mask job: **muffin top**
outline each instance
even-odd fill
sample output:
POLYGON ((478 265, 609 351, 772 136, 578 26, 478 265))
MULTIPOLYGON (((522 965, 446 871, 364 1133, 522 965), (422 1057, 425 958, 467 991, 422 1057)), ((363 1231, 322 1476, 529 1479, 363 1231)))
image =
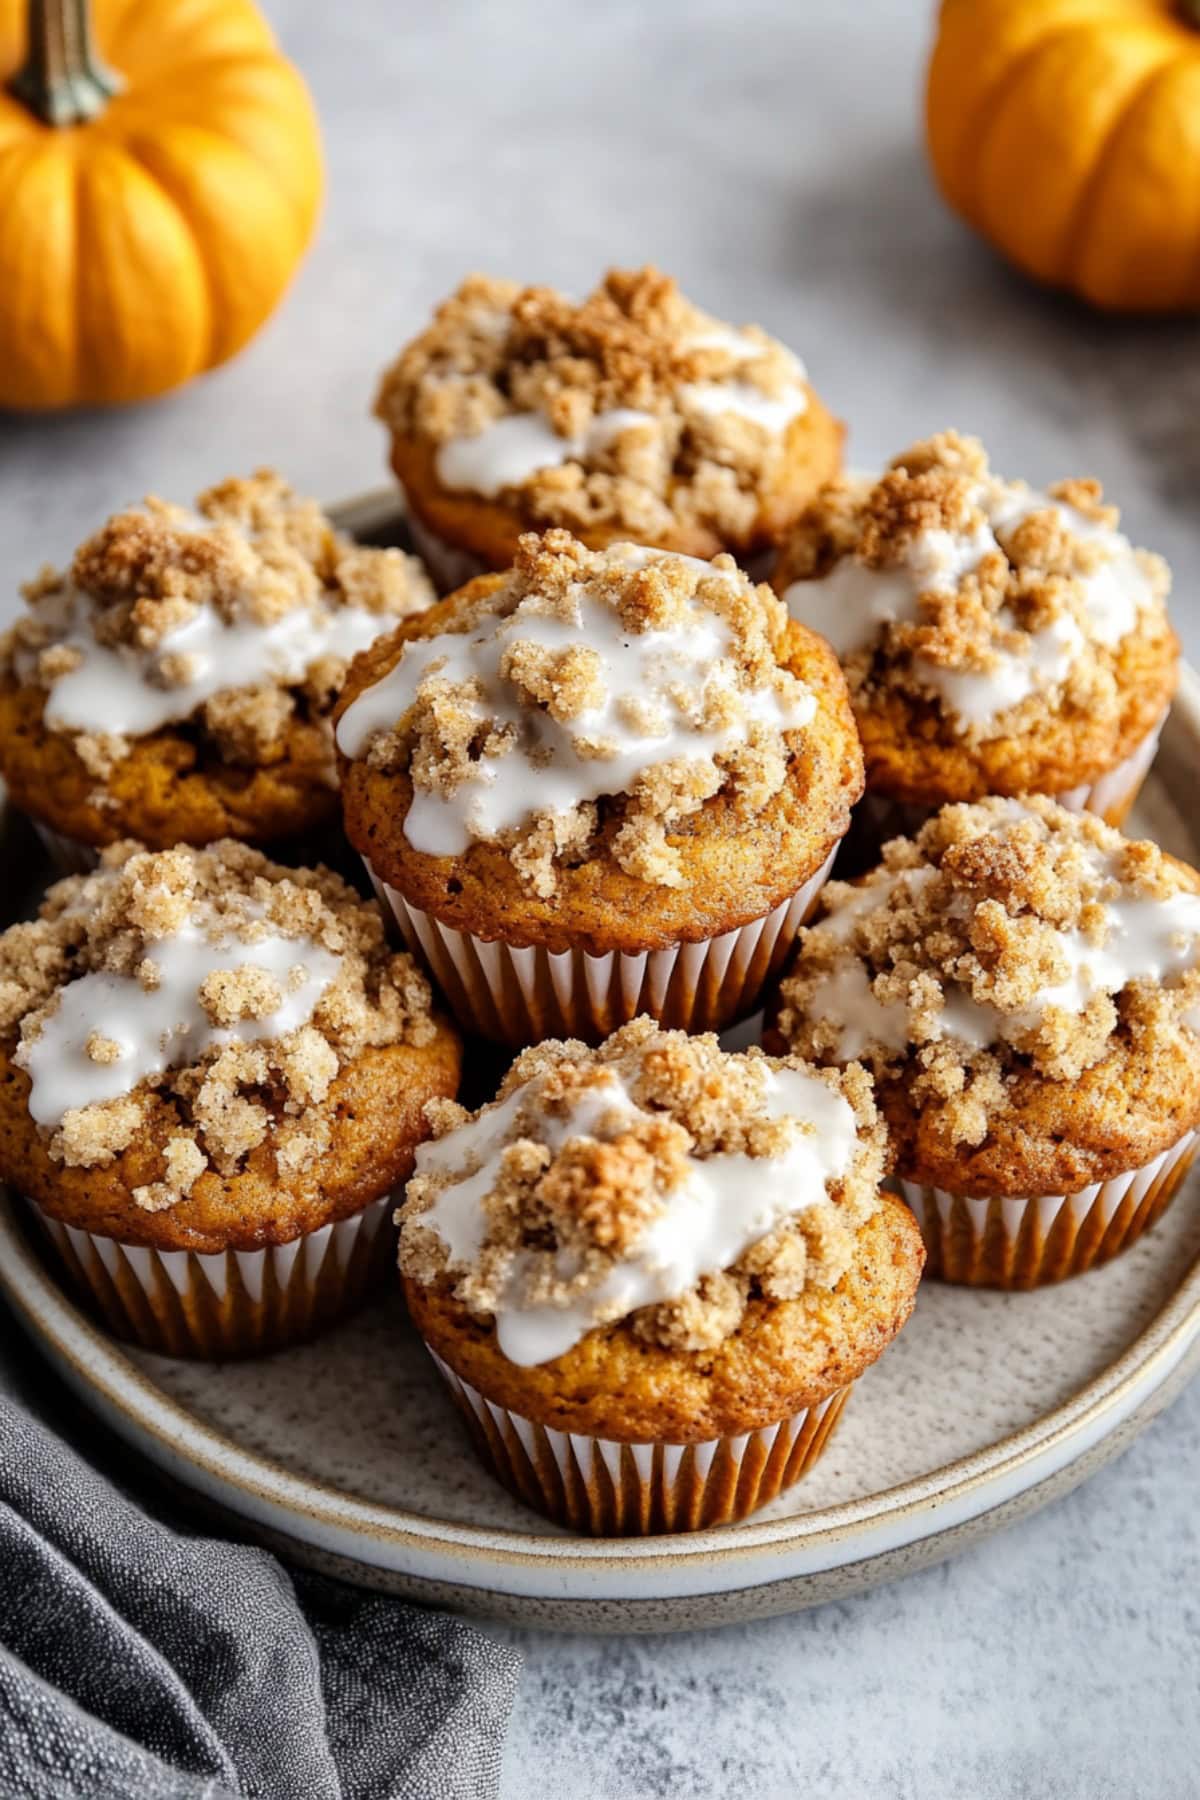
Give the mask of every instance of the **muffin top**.
POLYGON ((851 1264, 857 1233, 877 1210, 883 1141, 864 1070, 820 1071, 794 1057, 776 1061, 759 1051, 723 1054, 714 1035, 691 1037, 640 1017, 593 1051, 576 1042, 549 1041, 518 1056, 494 1101, 472 1115, 453 1103, 430 1103, 435 1138, 421 1148, 401 1214, 401 1269, 418 1286, 446 1283, 473 1318, 494 1322, 499 1350, 516 1365, 536 1365, 560 1356, 592 1330, 623 1320, 642 1343, 691 1353, 714 1349, 737 1332, 752 1295, 779 1302, 835 1286, 851 1264))
POLYGON ((802 932, 799 958, 782 986, 778 1026, 788 1046, 825 1064, 861 1059, 879 1078, 885 1113, 904 1141, 918 1114, 920 1155, 965 1167, 974 1148, 1003 1164, 1006 1145, 1022 1168, 1071 1123, 1068 1135, 1085 1158, 1092 1141, 1125 1155, 1130 1133, 1165 1134, 1144 1156, 1153 1155, 1200 1118, 1200 876, 1147 842, 1132 842, 1087 813, 1072 814, 1048 799, 945 806, 915 837, 887 844, 882 865, 857 884, 829 883, 819 922, 802 932))
MULTIPOLYGON (((0 1041, 5 1061, 21 1073, 25 1109, 50 1157, 63 1171, 106 1169, 132 1147, 154 1154, 162 1175, 131 1190, 136 1207, 152 1213, 178 1205, 210 1171, 227 1178, 268 1150, 275 1184, 284 1189, 302 1182, 340 1129, 336 1084, 352 1062, 377 1046, 431 1046, 438 1034, 428 985, 408 956, 389 950, 378 911, 329 871, 285 870, 248 847, 222 841, 210 847, 150 853, 128 842, 108 849, 95 873, 62 880, 48 891, 35 921, 14 925, 0 937, 0 1041)), ((26 1171, 5 1168, 6 1178, 21 1179, 26 1171)))
POLYGON ((431 603, 434 593, 419 562, 395 549, 362 549, 336 530, 316 503, 296 495, 280 477, 264 469, 248 479, 230 478, 199 496, 195 512, 154 498, 114 516, 79 548, 67 573, 48 568, 23 590, 29 608, 9 633, 0 652, 0 679, 44 690, 43 723, 52 733, 65 735, 100 788, 136 742, 165 729, 198 728, 221 761, 255 769, 268 767, 286 756, 289 731, 296 720, 326 724, 350 658, 403 618, 431 603))
POLYGON ((784 664, 790 628, 784 608, 767 587, 753 585, 727 555, 708 563, 627 545, 591 552, 563 531, 522 538, 517 563, 507 576, 481 578, 417 624, 386 673, 353 695, 336 725, 339 749, 376 770, 404 772, 412 786, 403 831, 410 848, 432 857, 462 856, 476 843, 498 843, 530 895, 553 896, 563 869, 592 855, 605 803, 619 798, 623 815, 609 846, 618 868, 646 883, 674 889, 685 885, 679 849, 667 835, 721 793, 744 823, 777 797, 818 710, 817 696, 784 664))
POLYGON ((1175 648, 1165 613, 1170 571, 1159 556, 1132 548, 1094 480, 1064 480, 1043 493, 994 475, 979 441, 946 431, 899 454, 880 478, 846 476, 829 482, 802 516, 782 555, 775 582, 794 615, 827 637, 841 656, 856 709, 871 713, 896 698, 923 719, 933 712, 943 735, 968 747, 1000 738, 1035 734, 1058 713, 1087 719, 1091 736, 1119 734, 1129 673, 1124 647, 1131 638, 1160 644, 1173 667, 1175 648))
POLYGON ((787 428, 809 408, 810 394, 803 366, 791 352, 756 326, 735 328, 698 310, 659 270, 612 271, 582 304, 554 290, 473 276, 439 307, 431 325, 405 349, 384 377, 375 410, 398 437, 428 445, 439 485, 489 498, 512 495, 530 523, 564 525, 581 532, 609 523, 638 540, 657 541, 681 521, 710 529, 723 542, 747 539, 782 464, 787 428))

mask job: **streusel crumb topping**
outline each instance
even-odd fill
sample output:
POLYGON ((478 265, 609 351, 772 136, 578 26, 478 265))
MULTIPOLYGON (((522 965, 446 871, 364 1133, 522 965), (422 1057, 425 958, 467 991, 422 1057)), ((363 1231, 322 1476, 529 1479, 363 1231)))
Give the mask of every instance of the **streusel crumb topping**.
POLYGON ((494 1318, 505 1353, 520 1361, 547 1360, 594 1327, 630 1316, 633 1331, 647 1342, 690 1352, 713 1348, 738 1329, 751 1296, 781 1301, 835 1286, 851 1261, 856 1234, 877 1206, 883 1141, 865 1070, 816 1071, 795 1057, 773 1060, 758 1050, 725 1055, 712 1035, 691 1037, 642 1018, 621 1029, 596 1051, 572 1041, 543 1043, 517 1057, 494 1103, 471 1115, 452 1102, 430 1102, 426 1110, 436 1138, 421 1150, 401 1214, 401 1268, 420 1285, 451 1278, 456 1296, 475 1316, 494 1318))
POLYGON ((757 813, 779 792, 817 701, 806 685, 782 666, 788 615, 769 587, 753 585, 725 555, 709 563, 623 545, 592 553, 564 531, 522 537, 515 568, 499 586, 464 603, 449 629, 434 637, 412 636, 395 667, 353 701, 338 724, 338 743, 348 756, 364 756, 380 770, 407 770, 414 790, 404 829, 414 848, 435 855, 462 854, 474 839, 500 842, 532 893, 553 894, 562 860, 588 856, 608 804, 619 804, 622 820, 611 847, 620 867, 646 882, 678 887, 683 877, 668 832, 722 791, 746 817, 757 813))
POLYGON ((0 672, 46 689, 46 723, 73 736, 77 752, 99 782, 128 753, 132 739, 168 724, 197 726, 225 761, 260 768, 281 760, 292 719, 327 722, 351 657, 400 620, 432 603, 433 590, 419 561, 395 549, 361 548, 334 527, 315 501, 300 497, 276 474, 262 469, 250 478, 229 478, 199 496, 195 512, 154 498, 114 516, 78 549, 68 572, 47 568, 22 590, 29 608, 3 640, 0 672))
POLYGON ((886 690, 933 703, 965 742, 1030 732, 1050 713, 1068 709, 1117 720, 1121 701, 1117 676, 1121 641, 1132 632, 1165 633, 1170 573, 1162 557, 1130 547, 1096 480, 1062 480, 1043 493, 996 476, 979 441, 948 431, 901 452, 877 481, 848 475, 829 482, 803 516, 784 552, 776 581, 794 614, 827 635, 842 658, 852 696, 864 708, 886 690))
POLYGON ((819 922, 802 932, 799 958, 781 989, 780 1031, 793 1049, 824 1063, 860 1057, 881 1080, 903 1073, 914 1102, 937 1109, 954 1143, 979 1145, 1013 1075, 1030 1069, 1052 1081, 1071 1082, 1119 1048, 1140 1045, 1170 1057, 1180 1032, 1200 1032, 1200 883, 1150 842, 1128 840, 1089 813, 1071 813, 1045 798, 946 806, 912 839, 896 839, 885 847, 883 864, 858 884, 829 883, 819 922))
POLYGON ((96 872, 63 880, 50 888, 34 921, 14 925, 0 937, 0 1030, 15 1047, 13 1059, 31 1078, 29 1109, 57 1161, 84 1168, 107 1165, 143 1131, 164 1139, 165 1179, 134 1191, 135 1202, 152 1211, 183 1198, 206 1168, 233 1175, 252 1150, 269 1143, 280 1180, 287 1182, 328 1149, 337 1115, 327 1099, 340 1069, 370 1046, 430 1043, 435 1034, 429 985, 408 956, 388 948, 379 912, 328 870, 286 870, 249 848, 226 840, 210 847, 150 853, 129 842, 107 849, 96 872))
POLYGON ((395 432, 442 449, 461 440, 482 439, 498 425, 521 415, 540 416, 548 431, 522 437, 529 458, 512 463, 513 441, 501 430, 506 455, 493 474, 475 453, 459 470, 453 458, 438 457, 443 484, 517 494, 530 521, 580 530, 608 521, 638 539, 660 538, 677 520, 702 524, 731 542, 748 534, 781 461, 786 424, 808 405, 804 371, 794 355, 756 326, 734 329, 689 303, 671 279, 650 266, 636 271, 612 271, 581 304, 552 289, 472 276, 438 308, 432 324, 406 348, 384 377, 375 410, 395 432))

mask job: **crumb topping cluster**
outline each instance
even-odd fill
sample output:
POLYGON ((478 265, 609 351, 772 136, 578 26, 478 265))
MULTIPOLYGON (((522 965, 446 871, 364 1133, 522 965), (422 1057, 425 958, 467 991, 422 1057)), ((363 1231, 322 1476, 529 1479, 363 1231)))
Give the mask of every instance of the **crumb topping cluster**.
MULTIPOLYGON (((783 1301, 835 1285, 850 1264, 856 1233, 876 1208, 883 1151, 868 1075, 859 1067, 819 1074, 793 1057, 779 1062, 757 1050, 725 1055, 712 1035, 691 1037, 642 1018, 621 1029, 596 1051, 575 1042, 548 1042, 520 1054, 493 1103, 473 1116, 451 1101, 428 1103, 436 1140, 422 1149, 401 1213, 401 1268, 422 1286, 449 1276, 457 1298, 477 1317, 515 1311, 574 1314, 575 1334, 625 1317, 644 1341, 688 1352, 714 1348, 737 1330, 752 1295, 783 1301), (825 1106, 844 1113, 847 1138, 843 1170, 805 1195, 802 1180, 789 1182, 783 1217, 735 1242, 727 1265, 709 1268, 686 1289, 639 1308, 633 1261, 647 1249, 652 1266, 672 1259, 667 1221, 674 1201, 698 1172, 728 1182, 734 1205, 751 1206, 753 1188, 804 1139, 819 1140, 826 1125, 818 1117, 780 1116, 770 1099, 770 1084, 807 1079, 825 1106), (438 1214, 465 1180, 480 1211, 469 1255, 451 1252, 438 1214)), ((696 1234, 714 1231, 710 1210, 679 1214, 674 1226, 693 1253, 696 1234)))
POLYGON ((514 415, 539 415, 557 440, 490 490, 515 492, 529 521, 581 530, 608 522, 644 541, 660 538, 678 521, 694 522, 735 543, 747 537, 783 458, 785 425, 808 405, 803 368, 789 350, 755 326, 733 329, 692 306, 670 278, 649 267, 636 271, 611 271, 587 299, 580 304, 552 289, 472 276, 438 308, 432 324, 406 348, 384 377, 375 410, 394 433, 438 447, 480 436, 514 415))
POLYGON ((418 560, 395 549, 360 548, 335 528, 314 500, 299 497, 277 474, 263 469, 250 478, 229 478, 199 496, 195 512, 154 498, 114 516, 79 548, 66 573, 48 567, 22 590, 29 609, 7 635, 0 656, 0 671, 47 689, 46 723, 72 735, 76 752, 100 783, 129 751, 132 739, 168 723, 197 725, 225 762, 265 767, 284 757, 289 726, 295 718, 326 723, 350 658, 396 622, 431 603, 434 592, 418 560))
POLYGON ((1200 1033, 1200 893, 1187 870, 1148 841, 1129 841, 1088 813, 1071 814, 1050 800, 1031 798, 946 806, 912 839, 896 839, 885 847, 883 864, 858 884, 829 883, 820 921, 802 932, 800 956, 781 989, 780 1030, 792 1048, 823 1063, 859 1057, 883 1080, 902 1076, 914 1102, 934 1110, 952 1143, 981 1144, 1013 1078, 1026 1070, 1068 1084, 1110 1055, 1141 1049, 1160 1057, 1180 1054, 1180 1032, 1200 1033))
POLYGON ((782 557, 777 582, 793 612, 829 637, 843 660, 853 698, 868 708, 889 691, 934 704, 956 733, 968 742, 1033 731, 1049 711, 1072 710, 1118 722, 1120 705, 1118 670, 1121 641, 1133 631, 1165 637, 1169 570, 1161 557, 1132 547, 1117 529, 1119 516, 1094 480, 1063 480, 1042 493, 995 476, 979 441, 947 431, 900 453, 877 481, 847 475, 829 482, 801 519, 782 557))
POLYGON ((604 819, 618 806, 621 820, 610 845, 618 866, 645 882, 681 886, 680 858, 667 833, 720 792, 746 817, 760 811, 782 788, 801 732, 817 710, 813 693, 784 667, 787 612, 768 588, 751 584, 726 555, 707 563, 623 545, 592 553, 563 530, 522 538, 515 568, 498 587, 464 602, 450 629, 435 637, 412 636, 395 668, 354 700, 338 722, 338 745, 383 770, 407 770, 414 790, 404 829, 413 847, 431 854, 462 854, 474 839, 500 842, 532 893, 552 895, 563 863, 589 855, 604 819))
POLYGON ((429 986, 408 956, 389 950, 378 911, 328 870, 285 870, 251 849, 226 840, 207 848, 149 853, 128 842, 107 850, 96 872, 51 886, 34 921, 14 925, 0 937, 0 1029, 31 1080, 30 1108, 56 1160, 73 1167, 105 1167, 139 1137, 152 1137, 162 1150, 163 1178, 133 1191, 136 1203, 153 1212, 178 1202, 209 1167, 226 1177, 236 1173, 249 1153, 268 1143, 281 1182, 299 1175, 330 1147, 336 1114, 329 1095, 338 1071, 369 1046, 430 1043, 435 1033, 429 986), (89 1092, 106 1096, 82 1105, 70 1102, 89 1092))

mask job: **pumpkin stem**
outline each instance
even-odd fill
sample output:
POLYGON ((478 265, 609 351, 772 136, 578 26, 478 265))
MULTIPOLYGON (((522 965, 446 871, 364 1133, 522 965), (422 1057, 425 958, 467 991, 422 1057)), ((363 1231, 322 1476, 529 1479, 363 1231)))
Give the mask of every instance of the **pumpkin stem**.
POLYGON ((1179 0, 1179 10, 1185 22, 1195 28, 1200 28, 1200 0, 1179 0))
POLYGON ((95 52, 92 41, 89 0, 27 0, 28 48, 27 60, 11 81, 10 92, 48 125, 59 127, 78 125, 98 115, 121 85, 118 77, 107 68, 95 52))

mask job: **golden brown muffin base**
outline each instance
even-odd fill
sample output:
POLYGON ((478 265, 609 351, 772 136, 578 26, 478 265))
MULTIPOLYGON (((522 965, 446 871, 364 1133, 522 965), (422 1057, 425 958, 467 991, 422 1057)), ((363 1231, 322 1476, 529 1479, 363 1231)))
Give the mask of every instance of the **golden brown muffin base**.
POLYGON ((641 1341, 624 1321, 590 1332, 561 1357, 529 1369, 512 1363, 498 1349, 493 1327, 474 1318, 443 1288, 425 1288, 403 1281, 410 1312, 424 1339, 451 1369, 490 1400, 540 1425, 631 1443, 698 1443, 771 1425, 816 1404, 853 1382, 886 1348, 910 1316, 925 1255, 916 1221, 903 1202, 885 1193, 879 1210, 861 1230, 855 1262, 833 1291, 811 1291, 786 1303, 752 1299, 737 1331, 714 1351, 686 1353, 641 1341))
MULTIPOLYGON (((970 1198, 1017 1198, 1071 1193, 1145 1165, 1200 1122, 1200 1041, 1180 1036, 1167 1055, 1132 1045, 1126 1036, 1117 1035, 1109 1054, 1074 1081, 1055 1081, 1019 1065, 1007 1081, 1007 1104, 989 1115, 987 1137, 977 1147, 952 1142, 939 1130, 937 1112, 912 1101, 905 1071, 876 1081, 876 1099, 888 1129, 890 1166, 900 1178, 970 1198)), ((762 1043, 770 1055, 786 1055, 790 1048, 778 1028, 779 993, 776 987, 768 998, 762 1043)), ((1164 857, 1189 890, 1200 893, 1200 873, 1178 859, 1164 857)))
POLYGON ((893 689, 877 690, 854 701, 866 766, 868 790, 902 803, 934 809, 947 802, 972 802, 991 795, 1060 794, 1099 778, 1128 757, 1161 722, 1173 697, 1178 680, 1179 644, 1165 619, 1161 632, 1130 634, 1119 647, 1117 675, 1122 700, 1116 729, 1084 711, 1047 712, 1036 731, 969 744, 952 731, 944 715, 932 701, 917 701, 893 689))
POLYGON ((163 1354, 223 1360, 257 1354, 311 1338, 356 1309, 373 1289, 381 1285, 395 1259, 395 1233, 389 1218, 364 1219, 348 1249, 329 1238, 312 1255, 297 1250, 284 1277, 269 1246, 255 1253, 260 1263, 257 1280, 249 1279, 242 1257, 231 1251, 203 1263, 194 1254, 173 1255, 170 1272, 153 1249, 128 1252, 108 1241, 101 1255, 97 1241, 79 1234, 69 1235, 34 1206, 32 1210, 50 1239, 72 1285, 115 1336, 163 1354))
MULTIPOLYGON (((849 830, 839 846, 835 872, 835 879, 847 880, 861 874, 880 862, 884 845, 896 836, 915 836, 937 809, 893 800, 876 789, 866 794, 853 811, 849 830)), ((1068 810, 1087 812, 1115 829, 1121 829, 1136 803, 1148 771, 1146 767, 1135 775, 1128 786, 1123 783, 1116 799, 1102 809, 1094 804, 1095 785, 1090 786, 1088 799, 1081 808, 1074 800, 1068 810)), ((1115 774, 1120 765, 1104 774, 1115 774)))
POLYGON ((288 725, 285 755, 267 768, 251 769, 221 762, 186 731, 164 730, 133 740, 130 751, 103 781, 89 772, 76 753, 70 736, 47 729, 43 721, 45 692, 8 681, 0 684, 0 767, 15 806, 79 843, 99 847, 133 836, 153 850, 181 844, 205 845, 225 836, 262 847, 324 830, 337 823, 338 800, 329 778, 329 740, 324 730, 299 719, 288 725))
POLYGON ((1013 1221, 1012 1202, 997 1198, 975 1203, 956 1196, 944 1210, 934 1192, 910 1186, 905 1196, 918 1212, 928 1253, 926 1275, 954 1284, 1023 1291, 1061 1281, 1101 1265, 1128 1249, 1158 1222, 1177 1193, 1195 1161, 1197 1147, 1193 1142, 1165 1167, 1140 1195, 1131 1186, 1115 1207, 1106 1207, 1103 1188, 1090 1206, 1067 1197, 1047 1228, 1034 1200, 1013 1221))
MULTIPOLYGON (((818 719, 805 733, 786 786, 753 818, 740 818, 728 796, 717 795, 667 837, 680 853, 686 880, 680 889, 655 886, 631 877, 607 851, 622 822, 620 804, 612 804, 586 862, 561 868, 555 894, 544 899, 526 890, 504 848, 477 841, 460 857, 432 857, 413 850, 403 831, 413 792, 407 772, 384 772, 341 757, 345 830, 380 878, 443 925, 489 941, 602 955, 615 951, 634 954, 708 939, 764 916, 819 870, 848 827, 851 806, 862 793, 861 755, 840 665, 825 640, 792 622, 788 665, 818 696, 818 719)), ((499 578, 486 575, 405 624, 391 637, 362 654, 351 666, 336 716, 398 661, 404 642, 444 631, 463 598, 491 589, 499 578)))
POLYGON ((912 1105, 904 1079, 877 1082, 877 1098, 887 1126, 895 1170, 899 1177, 967 1197, 1021 1197, 1068 1194, 1143 1166, 1200 1123, 1200 1045, 1170 1057, 1135 1051, 1118 1039, 1112 1052, 1073 1082, 1053 1081, 1028 1069, 1018 1070, 1008 1082, 1008 1100, 1003 1110, 990 1114, 988 1135, 980 1146, 953 1145, 937 1133, 935 1112, 912 1105))
MULTIPOLYGON (((762 497, 759 511, 749 532, 736 542, 724 540, 700 523, 681 521, 665 536, 635 540, 657 548, 708 559, 725 549, 740 557, 773 546, 789 530, 820 486, 839 470, 845 429, 807 383, 808 409, 789 423, 778 480, 762 497)), ((503 570, 514 562, 518 538, 529 530, 542 531, 562 521, 538 516, 517 504, 444 488, 436 473, 437 444, 392 434, 391 462, 411 509, 424 525, 453 548, 470 552, 492 569, 503 570)), ((628 526, 608 519, 586 528, 571 520, 571 531, 593 551, 635 537, 628 526)))
POLYGON ((133 1201, 133 1189, 162 1179, 162 1145, 177 1127, 175 1111, 162 1102, 151 1106, 148 1128, 107 1167, 67 1168, 53 1160, 28 1111, 29 1077, 11 1061, 12 1043, 0 1048, 0 1176, 63 1223, 128 1245, 206 1253, 278 1245, 354 1214, 408 1178, 417 1144, 428 1134, 422 1111, 427 1099, 456 1095, 462 1048, 451 1027, 439 1019, 436 1040, 420 1048, 398 1045, 366 1049, 338 1074, 322 1107, 336 1109, 333 1146, 283 1187, 276 1175, 269 1143, 250 1151, 240 1172, 226 1177, 207 1169, 184 1199, 160 1212, 148 1212, 133 1201))

